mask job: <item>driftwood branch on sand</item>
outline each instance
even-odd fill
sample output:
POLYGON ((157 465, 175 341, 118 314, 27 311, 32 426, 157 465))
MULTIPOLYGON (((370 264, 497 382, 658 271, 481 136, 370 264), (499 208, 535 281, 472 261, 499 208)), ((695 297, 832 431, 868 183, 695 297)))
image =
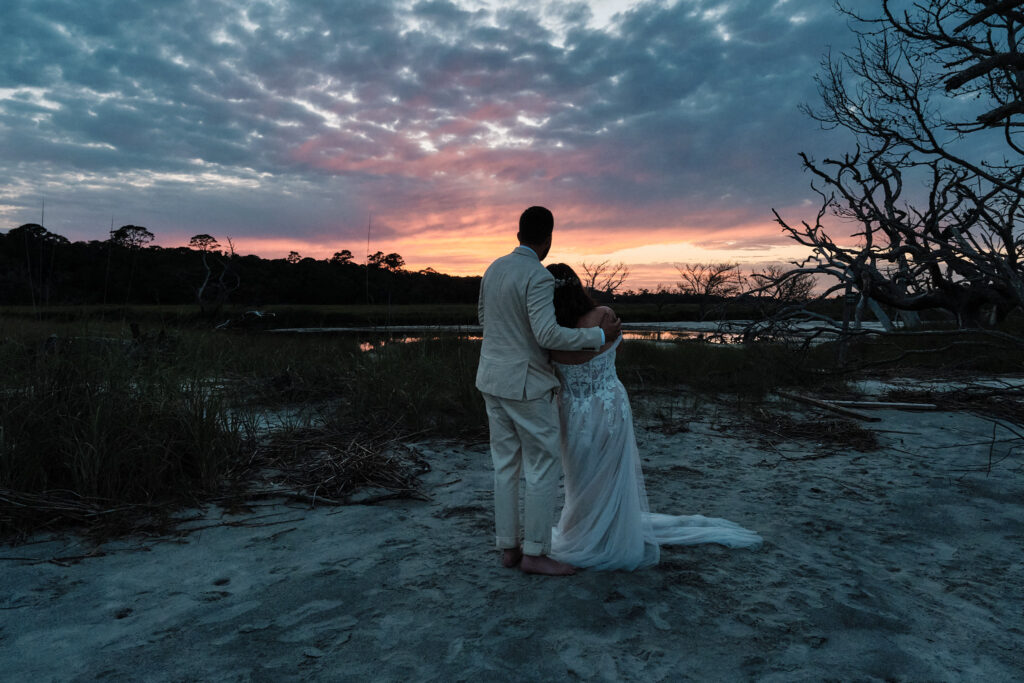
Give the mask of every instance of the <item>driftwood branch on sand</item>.
POLYGON ((776 392, 779 396, 818 407, 830 411, 859 419, 861 420, 874 422, 881 421, 878 417, 867 415, 863 413, 825 401, 787 392, 780 391, 776 392))
POLYGON ((916 410, 929 411, 938 409, 938 405, 933 403, 886 402, 878 401, 859 401, 833 400, 827 402, 834 405, 851 408, 876 409, 887 409, 916 410))
POLYGON ((818 407, 822 409, 867 421, 877 422, 881 419, 852 409, 889 409, 930 411, 939 409, 939 405, 932 403, 898 402, 844 400, 822 400, 788 392, 778 391, 779 396, 818 407))

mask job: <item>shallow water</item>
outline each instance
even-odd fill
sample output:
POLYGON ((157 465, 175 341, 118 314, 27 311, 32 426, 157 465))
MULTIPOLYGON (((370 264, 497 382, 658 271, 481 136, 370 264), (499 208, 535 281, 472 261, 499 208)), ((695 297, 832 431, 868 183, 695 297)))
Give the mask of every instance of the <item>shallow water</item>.
MULTIPOLYGON (((320 334, 356 336, 361 339, 360 348, 364 351, 395 343, 412 343, 421 341, 454 338, 476 341, 481 340, 482 328, 478 325, 402 325, 383 327, 328 327, 284 328, 272 329, 267 332, 278 334, 320 334)), ((742 330, 751 321, 736 320, 723 322, 713 321, 689 321, 634 323, 623 323, 623 337, 627 340, 638 340, 659 343, 698 342, 733 344, 742 342, 742 330)), ((817 337, 816 343, 833 338, 833 333, 825 324, 808 323, 796 326, 798 336, 809 335, 825 328, 825 333, 817 337)), ((877 323, 864 323, 863 329, 881 329, 877 323)))
MULTIPOLYGON (((457 326, 453 325, 405 325, 385 327, 352 327, 280 328, 267 331, 276 334, 322 334, 355 336, 364 339, 360 345, 361 350, 369 350, 386 344, 409 343, 431 340, 456 338, 472 341, 481 341, 482 328, 478 325, 457 326)), ((740 335, 734 332, 718 332, 718 323, 684 322, 663 323, 627 323, 623 325, 623 339, 668 343, 687 341, 705 341, 713 343, 734 343, 739 341, 740 335)))
MULTIPOLYGON (((710 343, 737 343, 739 335, 729 334, 709 338, 707 333, 692 331, 653 332, 649 331, 624 331, 622 336, 626 340, 639 340, 656 343, 667 344, 683 341, 706 341, 710 343)), ((401 343, 412 343, 449 338, 453 338, 453 335, 428 335, 392 334, 374 340, 360 342, 360 350, 367 351, 390 344, 401 343)), ((481 341, 482 337, 477 333, 467 335, 458 335, 457 338, 469 341, 481 341)))

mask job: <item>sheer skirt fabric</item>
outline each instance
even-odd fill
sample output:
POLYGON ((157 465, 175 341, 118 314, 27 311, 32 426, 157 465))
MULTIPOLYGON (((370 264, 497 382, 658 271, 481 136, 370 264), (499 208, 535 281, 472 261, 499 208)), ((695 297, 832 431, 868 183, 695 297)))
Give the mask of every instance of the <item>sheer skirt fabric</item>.
POLYGON ((615 371, 615 356, 621 337, 609 349, 582 365, 554 364, 563 386, 558 400, 562 427, 565 503, 558 524, 553 530, 551 556, 575 566, 604 570, 634 570, 658 564, 661 545, 717 543, 731 547, 757 546, 762 540, 757 534, 727 520, 694 515, 681 516, 651 513, 649 509, 628 396, 615 371))

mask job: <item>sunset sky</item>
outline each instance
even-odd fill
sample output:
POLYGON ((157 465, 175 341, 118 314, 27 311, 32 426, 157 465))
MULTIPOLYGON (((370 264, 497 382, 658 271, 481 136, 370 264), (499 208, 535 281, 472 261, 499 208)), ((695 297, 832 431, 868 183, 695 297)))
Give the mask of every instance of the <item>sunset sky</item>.
POLYGON ((163 246, 184 245, 197 232, 232 238, 238 251, 277 259, 292 250, 321 259, 345 247, 363 261, 371 215, 370 251, 400 252, 410 269, 432 268, 455 274, 480 274, 490 260, 514 247, 517 215, 532 203, 550 207, 556 218, 555 244, 548 262, 625 261, 633 271, 628 287, 673 283, 675 262, 738 260, 751 263, 792 259, 802 254, 771 219, 773 206, 789 218, 812 218, 817 207, 796 153, 803 150, 819 158, 848 146, 849 139, 819 129, 797 106, 818 101, 813 77, 825 52, 849 49, 852 40, 846 22, 826 0, 529 1, 481 0, 5 0, 0 21, 0 230, 39 220, 44 200, 46 227, 73 240, 105 239, 112 223, 146 226, 163 246))

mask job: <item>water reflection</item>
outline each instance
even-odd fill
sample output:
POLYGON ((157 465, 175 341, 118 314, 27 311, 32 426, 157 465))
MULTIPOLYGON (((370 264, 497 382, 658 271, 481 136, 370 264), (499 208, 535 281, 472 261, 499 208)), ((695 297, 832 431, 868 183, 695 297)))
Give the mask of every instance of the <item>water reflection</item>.
POLYGON ((483 338, 478 335, 449 335, 394 335, 370 341, 362 341, 359 345, 360 350, 365 352, 374 350, 392 344, 404 344, 421 342, 426 341, 434 341, 442 339, 455 339, 471 341, 479 341, 483 338))
MULTIPOLYGON (((638 331, 624 330, 622 334, 624 340, 634 340, 666 344, 686 342, 723 343, 727 344, 740 342, 740 335, 732 333, 713 333, 708 331, 688 330, 646 330, 638 331)), ((388 334, 377 330, 376 335, 385 335, 375 339, 367 339, 360 342, 359 347, 362 352, 371 351, 392 344, 405 344, 446 339, 457 339, 471 341, 482 341, 482 336, 478 334, 456 334, 451 332, 444 334, 388 334)), ((371 331, 364 330, 362 335, 375 334, 371 331)))
POLYGON ((639 340, 669 343, 682 342, 731 343, 740 343, 742 335, 735 333, 717 332, 713 330, 653 330, 627 331, 623 330, 623 336, 624 340, 639 340))
MULTIPOLYGON (((360 350, 369 351, 390 344, 403 344, 444 339, 481 340, 482 329, 477 325, 409 325, 384 327, 282 328, 267 330, 271 333, 344 335, 358 338, 360 350)), ((684 321, 680 322, 624 323, 623 336, 626 340, 644 341, 657 344, 694 343, 735 344, 742 342, 742 331, 750 321, 737 320, 721 323, 684 321)), ((834 337, 838 330, 831 328, 826 324, 811 321, 794 325, 789 332, 789 339, 812 339, 814 343, 820 343, 834 337)), ((862 327, 873 329, 881 326, 876 323, 865 323, 862 327)))

